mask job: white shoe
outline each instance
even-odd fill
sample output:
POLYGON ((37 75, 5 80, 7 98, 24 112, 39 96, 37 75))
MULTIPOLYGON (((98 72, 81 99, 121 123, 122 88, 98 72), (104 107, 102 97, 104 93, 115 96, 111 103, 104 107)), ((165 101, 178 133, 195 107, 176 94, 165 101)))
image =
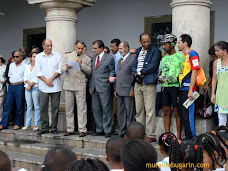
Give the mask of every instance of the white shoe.
POLYGON ((34 126, 36 127, 33 127, 33 131, 35 132, 39 130, 38 126, 34 126))
POLYGON ((21 129, 24 131, 26 131, 31 130, 31 126, 26 126, 21 129))

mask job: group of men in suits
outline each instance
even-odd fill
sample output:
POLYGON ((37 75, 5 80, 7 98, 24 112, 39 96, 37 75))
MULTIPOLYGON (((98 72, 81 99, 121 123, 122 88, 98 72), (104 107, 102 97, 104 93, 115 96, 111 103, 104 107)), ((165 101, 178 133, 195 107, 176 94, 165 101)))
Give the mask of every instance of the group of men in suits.
POLYGON ((66 104, 66 110, 67 132, 65 136, 74 134, 74 122, 73 99, 76 98, 78 118, 78 126, 81 137, 85 136, 87 131, 86 126, 87 121, 86 114, 87 109, 86 106, 86 75, 90 75, 89 86, 89 91, 92 97, 92 108, 96 126, 96 132, 92 134, 94 136, 103 135, 107 138, 111 137, 113 118, 113 109, 112 104, 113 97, 112 90, 114 87, 114 94, 116 98, 117 108, 117 117, 119 129, 119 136, 123 138, 126 133, 126 129, 129 124, 136 119, 138 122, 142 123, 145 127, 148 141, 155 141, 154 126, 155 108, 156 88, 156 82, 158 70, 158 66, 160 61, 160 51, 155 47, 151 45, 151 40, 148 34, 143 33, 140 36, 141 47, 137 49, 136 56, 130 53, 129 43, 125 41, 121 42, 117 39, 113 39, 112 44, 118 47, 118 60, 110 54, 104 52, 105 44, 100 40, 93 41, 93 50, 94 56, 91 58, 82 52, 85 45, 83 41, 77 41, 75 45, 75 51, 67 54, 63 58, 62 70, 65 74, 63 88, 65 90, 66 104), (81 70, 80 72, 70 69, 72 68, 68 63, 68 61, 78 61, 80 64, 81 70))

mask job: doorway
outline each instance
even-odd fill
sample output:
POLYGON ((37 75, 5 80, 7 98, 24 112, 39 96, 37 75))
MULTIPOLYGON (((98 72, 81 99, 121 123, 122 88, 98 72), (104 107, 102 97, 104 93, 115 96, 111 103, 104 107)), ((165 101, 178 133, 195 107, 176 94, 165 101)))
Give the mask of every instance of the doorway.
POLYGON ((27 52, 31 52, 32 47, 34 46, 39 47, 40 51, 43 51, 42 45, 42 41, 46 38, 46 28, 44 27, 42 27, 40 28, 24 29, 23 32, 23 46, 27 48, 27 52))

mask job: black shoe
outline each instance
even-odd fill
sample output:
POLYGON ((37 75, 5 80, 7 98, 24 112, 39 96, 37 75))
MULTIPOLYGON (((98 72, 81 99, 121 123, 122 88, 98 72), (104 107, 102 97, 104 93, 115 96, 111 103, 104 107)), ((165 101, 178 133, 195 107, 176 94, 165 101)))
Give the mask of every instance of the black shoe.
POLYGON ((104 135, 104 133, 102 132, 96 132, 91 135, 94 136, 104 135))
POLYGON ((108 132, 106 135, 105 133, 105 138, 110 138, 111 136, 110 132, 109 134, 108 132))
POLYGON ((57 130, 52 130, 51 133, 54 134, 58 134, 57 130))
POLYGON ((49 133, 49 131, 42 130, 38 132, 37 135, 41 135, 44 134, 49 133))

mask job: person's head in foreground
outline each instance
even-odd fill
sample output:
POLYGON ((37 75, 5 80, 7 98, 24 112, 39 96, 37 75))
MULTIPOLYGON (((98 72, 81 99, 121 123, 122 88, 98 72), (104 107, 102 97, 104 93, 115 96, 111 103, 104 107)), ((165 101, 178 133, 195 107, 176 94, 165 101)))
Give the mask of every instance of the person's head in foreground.
MULTIPOLYGON (((195 166, 199 163, 203 163, 203 149, 202 147, 197 145, 191 140, 182 140, 174 139, 171 143, 169 154, 169 163, 171 164, 170 167, 172 171, 179 170, 191 171, 194 170, 194 166, 195 166), (174 164, 173 166, 171 165, 174 164)), ((201 170, 200 166, 199 168, 198 166, 197 170, 201 170)))
POLYGON ((156 167, 157 159, 157 153, 155 148, 150 143, 143 140, 137 139, 133 139, 135 140, 131 140, 126 143, 123 148, 121 154, 122 161, 124 168, 125 171, 143 171, 158 170, 160 169, 156 167))
POLYGON ((143 125, 141 123, 134 121, 135 122, 131 122, 128 126, 126 131, 125 140, 128 141, 134 139, 140 139, 144 140, 145 138, 145 129, 143 125))
POLYGON ((124 139, 118 136, 116 136, 111 138, 107 141, 106 146, 106 159, 111 165, 113 170, 114 169, 123 169, 123 167, 121 159, 121 151, 126 142, 124 139))
POLYGON ((198 138, 197 136, 194 142, 198 145, 202 146, 203 148, 203 162, 209 164, 209 168, 204 168, 204 170, 214 170, 219 168, 223 168, 223 166, 226 162, 227 161, 226 154, 224 148, 221 146, 220 141, 227 149, 227 145, 218 133, 214 131, 210 132, 199 135, 198 138))
POLYGON ((7 154, 4 152, 0 150, 0 171, 11 171, 11 162, 7 154))
POLYGON ((169 155, 169 150, 171 143, 175 138, 176 140, 176 137, 173 133, 169 132, 165 132, 167 133, 163 133, 159 138, 159 149, 161 153, 162 153, 164 157, 168 157, 169 155))
POLYGON ((73 161, 77 160, 77 158, 76 154, 71 151, 70 149, 63 147, 54 147, 50 149, 46 155, 44 161, 43 166, 40 167, 42 167, 42 171, 65 171, 73 161))
POLYGON ((93 159, 89 158, 87 159, 81 158, 83 159, 73 161, 68 168, 67 171, 109 171, 109 169, 103 162, 98 159, 93 159))

